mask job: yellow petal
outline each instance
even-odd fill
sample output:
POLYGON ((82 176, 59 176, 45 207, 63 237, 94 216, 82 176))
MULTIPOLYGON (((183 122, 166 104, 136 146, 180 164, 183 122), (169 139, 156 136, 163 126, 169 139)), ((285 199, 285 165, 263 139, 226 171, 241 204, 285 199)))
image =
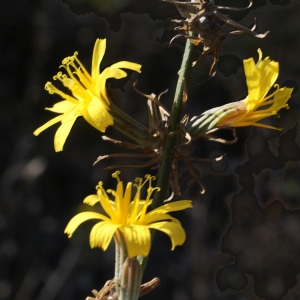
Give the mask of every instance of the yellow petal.
POLYGON ((94 195, 90 195, 85 198, 83 202, 83 203, 87 204, 91 206, 93 206, 97 203, 100 202, 99 198, 97 194, 92 194, 94 195))
POLYGON ((101 214, 94 212, 83 212, 74 216, 69 222, 66 227, 64 231, 64 233, 68 234, 68 237, 71 238, 71 237, 80 224, 88 220, 93 219, 107 220, 109 219, 105 216, 101 214))
POLYGON ((268 57, 261 61, 262 53, 258 48, 259 57, 259 61, 257 65, 255 63, 253 58, 251 58, 244 60, 244 68, 248 90, 249 95, 244 101, 247 105, 248 110, 254 110, 262 103, 263 99, 270 89, 274 84, 278 76, 279 70, 279 66, 278 62, 271 61, 268 57))
POLYGON ((166 220, 171 220, 174 222, 179 222, 178 220, 172 217, 168 214, 167 213, 169 212, 183 210, 188 208, 192 208, 192 201, 188 200, 179 200, 181 201, 177 201, 170 203, 165 204, 149 212, 142 218, 138 221, 144 224, 148 224, 159 221, 166 220))
POLYGON ((66 122, 62 123, 62 124, 58 129, 55 134, 54 139, 54 147, 56 152, 62 151, 66 140, 71 130, 71 129, 75 122, 77 118, 77 116, 73 116, 73 118, 71 118, 66 122))
POLYGON ((178 200, 180 201, 176 201, 168 203, 167 203, 161 206, 156 209, 152 210, 154 211, 165 212, 169 212, 183 210, 188 208, 192 208, 192 201, 190 200, 178 200))
POLYGON ((161 221, 170 221, 176 223, 180 223, 180 221, 170 215, 166 213, 152 212, 152 211, 148 213, 140 220, 139 220, 140 222, 136 221, 138 222, 135 223, 142 224, 146 225, 161 221))
POLYGON ((149 225, 150 228, 158 230, 163 232, 169 236, 171 240, 172 246, 172 250, 174 250, 175 246, 180 245, 182 245, 184 243, 186 236, 185 232, 181 225, 177 223, 169 222, 161 222, 157 223, 154 223, 149 225))
POLYGON ((134 71, 141 72, 141 65, 136 63, 126 61, 123 61, 116 63, 105 69, 100 75, 96 82, 96 89, 99 90, 104 99, 108 100, 108 97, 106 91, 106 80, 109 78, 121 79, 127 76, 127 74, 125 71, 121 70, 121 68, 125 69, 129 69, 134 71))
POLYGON ((260 123, 252 123, 246 126, 250 126, 249 125, 263 128, 275 130, 281 131, 282 129, 283 128, 279 128, 272 126, 260 123))
POLYGON ((51 126, 61 121, 62 120, 62 116, 60 116, 62 115, 58 116, 45 123, 45 124, 36 129, 33 134, 36 136, 38 136, 41 132, 45 130, 51 126))
POLYGON ((84 106, 82 113, 83 116, 88 123, 97 129, 102 132, 106 132, 105 131, 108 126, 113 124, 113 119, 109 112, 107 107, 103 101, 96 97, 94 97, 90 103, 86 106, 84 106))
POLYGON ((278 77, 279 71, 279 63, 271 60, 269 58, 265 58, 261 63, 259 66, 258 71, 261 75, 259 76, 261 80, 260 85, 260 94, 261 98, 264 98, 270 89, 271 88, 272 88, 278 77))
POLYGON ((250 59, 245 59, 243 62, 244 66, 244 70, 246 78, 247 88, 248 86, 248 93, 249 95, 247 99, 247 104, 254 99, 259 99, 260 88, 260 78, 258 73, 257 72, 256 66, 253 58, 248 58, 250 59))
POLYGON ((141 73, 141 67, 143 67, 139 64, 127 61, 121 61, 116 63, 115 63, 109 67, 109 70, 118 69, 127 69, 135 71, 139 73, 141 73))
POLYGON ((64 100, 54 104, 53 106, 54 107, 48 108, 45 109, 53 112, 62 114, 69 110, 73 107, 74 107, 74 103, 71 103, 71 102, 67 100, 64 100))
POLYGON ((102 83, 105 83, 108 78, 112 78, 119 79, 123 78, 127 76, 127 73, 124 71, 120 69, 112 68, 112 66, 107 68, 100 74, 100 75, 97 80, 97 86, 102 83))
POLYGON ((131 200, 132 182, 128 182, 123 196, 123 182, 121 181, 117 183, 116 196, 115 203, 116 211, 116 215, 119 223, 122 224, 126 224, 128 216, 130 202, 131 200))
POLYGON ((115 209, 115 203, 109 199, 108 195, 107 194, 102 185, 102 182, 100 182, 98 186, 97 196, 103 209, 109 217, 113 220, 115 219, 116 212, 115 209))
POLYGON ((127 74, 125 71, 118 69, 110 69, 110 67, 108 67, 100 74, 95 85, 95 89, 98 91, 100 91, 100 97, 103 101, 109 105, 111 103, 107 94, 106 81, 108 78, 112 78, 119 79, 123 78, 127 76, 127 74))
POLYGON ((268 109, 277 111, 280 110, 282 108, 287 107, 287 102, 291 96, 293 90, 292 88, 287 88, 285 87, 278 89, 274 96, 273 105, 268 109))
POLYGON ((99 76, 100 72, 100 64, 102 60, 105 53, 106 47, 106 39, 97 39, 95 43, 93 52, 92 63, 91 75, 94 80, 99 76))
POLYGON ((101 248, 105 251, 109 245, 115 232, 119 226, 118 224, 113 224, 110 220, 106 222, 100 222, 93 226, 93 227, 90 234, 90 244, 91 248, 93 248, 97 247, 101 248))
POLYGON ((151 237, 150 230, 146 227, 148 226, 138 225, 127 225, 119 228, 122 232, 126 242, 127 248, 127 250, 129 257, 134 257, 139 255, 144 256, 148 256, 150 250, 151 242, 151 237))

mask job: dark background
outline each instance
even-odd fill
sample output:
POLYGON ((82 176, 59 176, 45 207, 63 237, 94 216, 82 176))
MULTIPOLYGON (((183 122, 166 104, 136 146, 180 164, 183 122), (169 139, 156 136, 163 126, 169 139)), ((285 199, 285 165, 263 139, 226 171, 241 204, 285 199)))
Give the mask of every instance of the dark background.
MULTIPOLYGON (((169 47, 168 42, 173 36, 171 18, 180 18, 177 10, 170 4, 152 0, 103 1, 57 0, 2 1, 0 12, 0 126, 1 141, 0 154, 0 299, 27 300, 79 300, 91 295, 91 289, 100 289, 105 282, 113 277, 114 259, 113 245, 106 252, 89 248, 88 235, 93 222, 84 223, 70 240, 62 232, 71 217, 84 208, 82 201, 85 196, 94 193, 97 182, 102 179, 108 189, 114 187, 110 172, 102 169, 113 161, 91 166, 99 155, 124 151, 101 140, 101 135, 82 119, 78 119, 61 153, 54 153, 53 138, 57 125, 35 138, 31 132, 54 116, 43 109, 57 102, 57 97, 48 95, 43 86, 57 73, 62 59, 78 50, 80 60, 89 68, 95 38, 107 38, 107 50, 101 68, 121 60, 129 60, 143 64, 142 74, 132 74, 124 80, 110 82, 115 103, 145 124, 145 99, 132 91, 132 82, 138 78, 138 88, 146 93, 159 93, 168 88, 170 92, 161 99, 166 106, 170 107, 183 51, 184 40, 178 39, 169 47)), ((225 159, 218 163, 198 163, 197 167, 207 192, 201 196, 198 187, 183 167, 181 173, 182 199, 193 199, 194 209, 173 215, 181 219, 188 236, 184 245, 171 252, 169 239, 161 233, 156 234, 145 277, 145 281, 157 276, 162 280, 160 287, 144 299, 171 299, 175 300, 198 299, 300 299, 300 284, 297 280, 300 269, 300 128, 299 121, 300 111, 298 87, 300 70, 300 5, 299 1, 254 0, 253 8, 241 13, 223 12, 250 28, 256 16, 258 25, 257 32, 271 31, 263 40, 244 35, 227 37, 223 42, 216 76, 209 79, 208 72, 212 59, 211 54, 194 68, 189 88, 188 113, 192 116, 212 107, 245 98, 247 92, 242 65, 243 58, 256 57, 259 46, 265 55, 281 63, 278 84, 295 87, 289 110, 280 111, 281 117, 268 120, 269 124, 284 128, 282 132, 258 128, 242 128, 237 130, 238 144, 228 146, 201 140, 196 143, 195 156, 210 158, 226 153, 225 159)), ((150 170, 122 170, 122 178, 127 182, 150 170)), ((219 5, 240 7, 247 6, 247 1, 219 1, 219 5)), ((110 128, 106 134, 119 139, 120 135, 110 128)))

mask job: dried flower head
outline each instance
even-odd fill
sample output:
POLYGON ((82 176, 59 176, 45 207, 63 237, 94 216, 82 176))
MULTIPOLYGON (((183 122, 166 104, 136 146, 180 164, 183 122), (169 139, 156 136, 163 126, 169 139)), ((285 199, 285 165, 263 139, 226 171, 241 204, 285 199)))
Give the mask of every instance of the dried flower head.
POLYGON ((189 38, 194 45, 203 45, 203 51, 199 58, 192 64, 194 65, 205 57, 211 52, 213 52, 214 60, 210 70, 209 75, 212 76, 215 74, 215 67, 220 55, 221 38, 227 35, 231 35, 248 34, 257 38, 263 38, 269 33, 259 34, 254 31, 256 27, 256 19, 252 28, 249 29, 234 21, 225 15, 219 12, 219 10, 230 10, 234 11, 247 9, 252 6, 252 0, 247 7, 243 8, 226 7, 213 4, 213 1, 201 0, 197 2, 182 2, 171 0, 164 0, 177 6, 179 11, 187 19, 183 20, 174 20, 172 21, 180 25, 174 28, 176 30, 184 30, 185 35, 178 34, 170 41, 172 42, 175 38, 182 37, 189 38), (224 31, 224 28, 227 24, 237 29, 229 32, 224 31))
MULTIPOLYGON (((188 122, 188 116, 184 115, 181 120, 178 131, 172 132, 169 131, 169 119, 170 113, 163 105, 160 100, 161 96, 166 93, 166 91, 160 94, 157 98, 155 94, 148 95, 141 92, 133 86, 136 92, 147 98, 148 118, 148 129, 150 138, 147 140, 147 144, 135 144, 110 138, 106 136, 102 136, 103 139, 125 148, 139 151, 139 153, 117 153, 99 156, 94 164, 95 164, 105 159, 124 158, 128 158, 132 160, 134 158, 145 159, 145 162, 136 164, 131 163, 111 165, 105 169, 134 168, 140 168, 151 167, 152 169, 156 169, 160 166, 165 147, 166 141, 168 135, 177 135, 177 140, 175 148, 171 171, 169 179, 169 183, 172 190, 171 199, 174 195, 179 196, 181 192, 178 175, 178 162, 182 161, 201 189, 201 193, 205 193, 205 189, 200 179, 197 169, 193 166, 193 162, 217 161, 223 158, 222 156, 211 159, 204 159, 192 155, 194 148, 190 134, 185 129, 186 125, 188 122)), ((222 140, 217 141, 222 142, 222 140)))

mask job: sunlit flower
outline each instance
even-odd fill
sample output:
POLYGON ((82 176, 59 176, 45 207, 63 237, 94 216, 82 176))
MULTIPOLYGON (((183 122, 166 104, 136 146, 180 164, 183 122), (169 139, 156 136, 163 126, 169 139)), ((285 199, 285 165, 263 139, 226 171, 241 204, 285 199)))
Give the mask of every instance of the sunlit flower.
POLYGON ((178 220, 167 213, 181 210, 192 207, 191 201, 187 200, 183 200, 165 204, 151 211, 147 212, 152 201, 151 198, 153 192, 159 188, 152 188, 152 181, 155 177, 146 174, 144 181, 141 177, 136 179, 136 184, 128 182, 124 192, 124 184, 118 177, 119 172, 116 172, 112 175, 118 180, 116 190, 110 190, 105 191, 101 181, 97 187, 97 194, 86 197, 83 202, 92 206, 99 203, 106 214, 90 211, 80 213, 73 217, 68 224, 65 231, 70 238, 79 225, 85 221, 92 219, 101 220, 94 225, 90 233, 90 248, 99 247, 106 250, 112 238, 118 236, 117 232, 120 232, 125 241, 129 257, 133 257, 139 255, 146 256, 150 253, 151 239, 150 229, 160 230, 169 236, 171 240, 173 250, 175 246, 184 244, 185 238, 185 232, 178 220), (148 182, 147 195, 145 200, 141 200, 141 190, 148 182), (135 186, 136 192, 132 198, 132 186, 135 186), (114 201, 110 199, 108 193, 114 197, 114 201))
POLYGON ((54 143, 55 151, 62 151, 66 139, 74 123, 79 116, 83 116, 87 122, 100 131, 104 132, 108 126, 113 124, 114 120, 110 113, 110 101, 106 89, 106 81, 109 77, 118 79, 126 77, 127 73, 120 69, 124 68, 140 72, 141 66, 142 65, 126 61, 121 61, 110 66, 105 69, 100 73, 100 64, 104 55, 106 47, 106 39, 97 39, 94 46, 92 61, 91 74, 87 72, 85 68, 77 57, 78 53, 76 52, 71 56, 64 59, 61 66, 65 69, 66 74, 59 72, 53 78, 61 81, 63 85, 71 91, 72 95, 65 93, 57 88, 50 82, 46 82, 45 89, 51 94, 59 94, 64 100, 57 103, 51 108, 45 108, 60 115, 52 119, 34 131, 34 135, 38 135, 46 129, 56 123, 61 122, 60 126, 56 132, 54 139, 54 143))
POLYGON ((248 91, 248 96, 243 100, 236 102, 227 104, 221 107, 213 109, 215 114, 219 118, 216 126, 222 126, 226 125, 231 127, 256 126, 272 129, 280 129, 275 127, 260 123, 257 122, 272 115, 276 115, 279 110, 283 108, 288 108, 287 102, 291 96, 292 88, 283 87, 281 88, 274 82, 277 80, 279 71, 279 63, 271 60, 267 57, 262 60, 262 51, 258 48, 259 60, 255 65, 254 59, 251 58, 244 60, 244 67, 248 91), (272 87, 276 89, 268 95, 267 94, 272 87), (219 116, 215 113, 219 111, 219 116))

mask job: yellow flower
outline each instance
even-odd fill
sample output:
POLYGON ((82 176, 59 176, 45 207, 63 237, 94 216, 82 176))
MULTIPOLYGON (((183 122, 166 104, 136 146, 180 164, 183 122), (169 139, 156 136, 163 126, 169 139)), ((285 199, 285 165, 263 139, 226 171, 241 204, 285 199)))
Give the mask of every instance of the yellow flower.
POLYGON ((275 82, 277 80, 279 71, 279 63, 271 60, 267 57, 262 60, 262 51, 258 48, 259 60, 255 65, 254 59, 251 58, 244 60, 244 67, 248 91, 248 96, 243 100, 236 102, 227 104, 221 107, 213 109, 215 114, 218 112, 219 119, 216 126, 225 126, 240 127, 252 125, 272 129, 281 129, 257 122, 262 119, 277 114, 278 111, 283 108, 288 108, 287 102, 291 95, 293 89, 285 87, 280 88, 275 82), (276 90, 267 96, 266 96, 269 91, 273 86, 276 90))
POLYGON ((183 200, 165 204, 149 212, 147 210, 151 203, 152 192, 159 189, 151 186, 152 180, 156 178, 146 174, 144 182, 141 177, 136 179, 136 185, 129 181, 124 192, 123 182, 118 177, 119 172, 115 172, 113 175, 118 181, 116 190, 109 190, 105 191, 101 181, 97 187, 97 194, 86 197, 83 202, 92 206, 99 202, 106 215, 95 212, 82 212, 73 217, 65 228, 65 232, 70 238, 79 225, 85 221, 92 219, 97 219, 101 221, 94 225, 90 233, 90 244, 91 248, 100 247, 105 251, 113 237, 117 237, 119 231, 125 241, 129 257, 133 257, 139 255, 146 256, 150 253, 151 239, 150 229, 154 229, 159 230, 165 233, 170 237, 172 244, 172 251, 176 245, 182 245, 185 240, 185 232, 179 221, 168 214, 168 212, 181 210, 192 207, 191 201, 187 200, 183 200), (148 182, 147 196, 145 200, 141 200, 141 191, 143 187, 148 182), (136 192, 132 200, 132 186, 136 186, 136 192), (110 200, 108 193, 114 197, 114 201, 110 200))
POLYGON ((59 94, 64 100, 57 103, 51 108, 45 108, 60 115, 52 119, 34 131, 34 135, 38 135, 46 129, 56 123, 61 122, 60 126, 56 132, 54 139, 54 145, 55 151, 62 151, 66 139, 74 123, 79 116, 83 116, 87 122, 100 131, 104 132, 108 126, 113 124, 114 120, 109 112, 110 101, 106 91, 106 81, 109 77, 118 79, 126 77, 127 73, 120 68, 130 69, 139 72, 142 65, 126 61, 121 61, 108 67, 101 73, 99 67, 105 52, 106 46, 106 39, 97 39, 94 46, 92 61, 91 73, 90 75, 77 57, 78 53, 76 51, 74 55, 66 58, 62 62, 62 66, 65 70, 67 74, 59 72, 53 78, 61 81, 63 85, 71 91, 72 95, 67 94, 57 88, 50 82, 46 82, 45 89, 51 94, 59 94))

